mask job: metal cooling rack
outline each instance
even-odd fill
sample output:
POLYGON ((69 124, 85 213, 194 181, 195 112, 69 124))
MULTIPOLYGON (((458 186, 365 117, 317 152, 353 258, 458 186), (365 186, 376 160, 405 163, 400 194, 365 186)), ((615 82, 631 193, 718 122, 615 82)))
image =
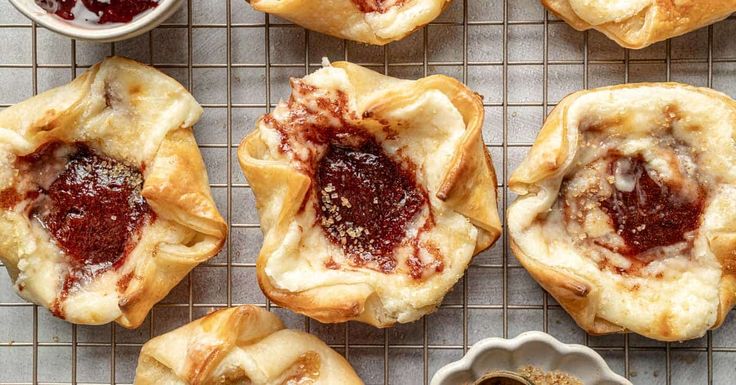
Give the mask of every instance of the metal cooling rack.
MULTIPOLYGON (((323 55, 333 60, 349 60, 398 77, 416 78, 439 72, 458 78, 485 96, 486 118, 484 134, 502 183, 525 155, 548 110, 567 93, 584 88, 634 81, 676 80, 715 88, 736 96, 736 21, 732 19, 642 51, 625 51, 595 32, 578 33, 544 11, 537 0, 456 0, 438 20, 403 41, 384 47, 371 47, 330 38, 252 11, 244 0, 187 0, 185 6, 163 26, 132 41, 100 45, 71 41, 30 23, 4 1, 0 2, 0 109, 54 86, 64 84, 106 55, 119 54, 155 65, 187 86, 207 110, 195 131, 209 170, 212 189, 222 213, 227 217, 232 233, 222 253, 194 270, 163 302, 157 304, 142 327, 132 332, 113 325, 94 327, 68 325, 16 296, 5 272, 0 277, 0 384, 132 383, 139 348, 150 338, 181 325, 215 308, 246 303, 260 304, 279 313, 290 327, 311 331, 347 357, 367 384, 426 385, 438 368, 457 359, 477 340, 492 336, 512 337, 526 330, 543 330, 566 342, 587 344, 602 354, 612 368, 638 384, 733 384, 736 374, 736 323, 732 322, 701 339, 679 344, 665 344, 635 336, 591 337, 582 332, 551 297, 545 294, 519 265, 506 246, 506 235, 492 249, 477 256, 465 277, 448 296, 438 312, 412 324, 381 330, 356 323, 325 325, 269 305, 255 282, 255 261, 261 241, 254 200, 235 159, 237 144, 258 117, 288 95, 288 76, 302 76, 319 68, 323 55)), ((500 208, 514 198, 503 183, 499 186, 500 208)))

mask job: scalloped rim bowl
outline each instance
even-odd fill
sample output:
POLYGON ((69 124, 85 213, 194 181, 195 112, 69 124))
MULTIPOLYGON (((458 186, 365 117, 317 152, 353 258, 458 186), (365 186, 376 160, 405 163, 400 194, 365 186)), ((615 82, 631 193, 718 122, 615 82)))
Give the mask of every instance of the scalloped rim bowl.
POLYGON ((474 345, 462 359, 447 365, 438 371, 432 379, 430 385, 452 385, 471 384, 484 374, 490 371, 499 370, 514 370, 527 365, 531 365, 547 371, 558 370, 577 377, 586 385, 632 385, 632 383, 611 370, 601 356, 593 350, 585 346, 574 344, 564 344, 548 334, 540 332, 526 332, 512 339, 488 338, 480 341, 474 345))
POLYGON ((183 2, 182 0, 161 0, 158 6, 127 23, 116 23, 96 28, 85 27, 65 20, 44 10, 36 4, 34 0, 9 0, 14 7, 31 20, 53 31, 71 38, 83 40, 102 42, 109 42, 118 41, 134 37, 153 29, 176 12, 183 2))

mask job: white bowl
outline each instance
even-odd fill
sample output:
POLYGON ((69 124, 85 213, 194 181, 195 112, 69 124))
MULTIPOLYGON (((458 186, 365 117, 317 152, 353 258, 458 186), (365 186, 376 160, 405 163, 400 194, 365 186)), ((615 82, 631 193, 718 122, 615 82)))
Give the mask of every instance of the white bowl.
POLYGON ((631 382, 613 372, 599 354, 586 346, 571 344, 564 344, 548 334, 540 332, 526 332, 512 339, 492 338, 485 339, 475 344, 461 360, 452 363, 439 370, 432 379, 430 385, 452 385, 471 384, 487 372, 499 370, 509 370, 514 371, 521 367, 529 365, 548 371, 557 370, 570 374, 578 378, 586 385, 632 385, 631 382))
POLYGON ((139 15, 130 22, 126 23, 117 23, 103 24, 99 26, 77 24, 59 17, 46 11, 36 4, 34 0, 9 0, 15 7, 28 18, 45 27, 60 34, 77 39, 101 42, 112 42, 131 38, 151 30, 168 18, 181 6, 183 0, 161 0, 158 6, 139 15))

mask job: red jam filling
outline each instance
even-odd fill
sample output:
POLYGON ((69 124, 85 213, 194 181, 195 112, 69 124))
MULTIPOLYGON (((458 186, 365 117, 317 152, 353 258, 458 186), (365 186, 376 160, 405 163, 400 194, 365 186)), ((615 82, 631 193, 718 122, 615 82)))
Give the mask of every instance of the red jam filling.
MULTIPOLYGON (((57 142, 45 146, 35 153, 19 159, 19 168, 31 170, 31 176, 38 187, 37 195, 29 213, 31 217, 36 218, 47 230, 57 245, 68 258, 70 268, 57 302, 63 300, 74 286, 112 268, 120 267, 137 242, 144 223, 154 219, 155 215, 141 194, 143 179, 140 169, 98 154, 83 144, 68 145, 57 142)), ((58 302, 52 311, 58 316, 63 317, 58 302)))
MULTIPOLYGON (((99 16, 98 24, 119 22, 117 23, 126 23, 132 21, 134 17, 149 9, 154 8, 159 4, 158 0, 81 0, 86 8, 91 12, 99 16)), ((75 16, 73 10, 77 4, 78 0, 36 0, 37 4, 44 9, 66 20, 74 20, 75 16)))
POLYGON ((631 192, 621 191, 615 188, 612 195, 601 202, 601 207, 610 217, 618 234, 622 237, 626 245, 624 249, 616 251, 629 257, 634 257, 654 248, 671 245, 685 241, 685 234, 697 229, 700 224, 700 217, 704 208, 704 193, 700 192, 695 200, 687 200, 675 189, 652 178, 644 166, 645 162, 641 157, 629 158, 631 165, 627 173, 634 177, 635 183, 634 188, 631 192))
POLYGON ((427 202, 426 193, 417 186, 414 175, 389 157, 373 139, 368 139, 356 148, 330 144, 326 153, 319 162, 316 171, 317 207, 318 220, 330 240, 341 247, 355 265, 375 264, 381 272, 390 272, 394 270, 397 263, 393 254, 394 250, 405 238, 407 225, 422 209, 427 202))
MULTIPOLYGON (((317 221, 329 240, 342 248, 351 266, 365 267, 386 273, 393 273, 397 266, 395 250, 402 242, 413 248, 413 254, 408 257, 406 263, 412 278, 421 279, 430 266, 440 272, 443 267, 438 250, 435 264, 425 265, 419 257, 419 235, 434 227, 431 210, 424 224, 410 240, 405 239, 408 225, 429 202, 426 190, 418 185, 410 162, 397 162, 385 153, 375 138, 354 122, 360 119, 349 110, 347 94, 340 92, 333 95, 317 96, 304 104, 299 97, 317 93, 316 87, 298 81, 292 81, 293 92, 288 104, 291 119, 282 123, 269 114, 263 120, 279 132, 281 138, 280 151, 292 153, 300 169, 312 179, 314 195, 307 194, 299 210, 303 210, 314 196, 317 221), (305 145, 310 151, 294 151, 294 145, 305 145)), ((324 264, 327 269, 340 269, 341 265, 331 258, 324 264)), ((386 123, 383 129, 387 139, 392 139, 394 134, 386 123)), ((422 249, 427 249, 427 245, 422 243, 422 249)))
POLYGON ((114 265, 124 257, 129 243, 151 211, 141 193, 143 179, 139 170, 109 158, 97 155, 88 148, 83 147, 69 159, 64 171, 51 185, 46 192, 48 199, 38 214, 41 221, 49 231, 63 251, 79 265, 114 265))
POLYGON ((405 0, 352 0, 354 4, 358 7, 361 12, 366 13, 371 13, 375 12, 384 13, 388 11, 391 7, 400 5, 405 0))

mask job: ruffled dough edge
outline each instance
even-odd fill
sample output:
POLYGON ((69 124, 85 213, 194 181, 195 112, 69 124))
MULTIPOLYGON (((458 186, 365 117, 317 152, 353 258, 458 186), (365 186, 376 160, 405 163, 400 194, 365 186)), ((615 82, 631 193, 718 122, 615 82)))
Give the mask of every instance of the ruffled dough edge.
POLYGON ((350 0, 251 0, 250 4, 256 10, 282 17, 308 29, 327 34, 336 37, 376 45, 384 45, 394 41, 400 40, 437 18, 453 0, 407 0, 404 9, 397 9, 397 15, 390 15, 396 20, 401 14, 406 14, 418 5, 412 3, 428 4, 427 11, 421 12, 409 19, 385 29, 393 30, 382 35, 375 30, 373 25, 366 20, 367 15, 378 20, 388 17, 384 14, 375 13, 371 14, 365 14, 350 0))
MULTIPOLYGON (((731 107, 736 113, 736 102, 726 95, 708 88, 701 88, 673 82, 667 83, 644 83, 626 84, 576 92, 563 99, 550 114, 526 158, 512 174, 509 181, 509 188, 521 197, 528 194, 534 194, 542 183, 549 178, 554 178, 566 168, 570 154, 574 154, 576 144, 568 139, 571 128, 565 125, 567 112, 573 106, 577 99, 589 93, 642 87, 683 88, 706 95, 731 107)), ((547 265, 523 252, 515 240, 513 231, 509 228, 509 244, 512 251, 521 264, 540 285, 553 296, 582 329, 593 335, 600 335, 627 332, 623 327, 598 316, 597 311, 602 292, 593 282, 568 270, 547 265)), ((714 233, 708 239, 710 248, 721 264, 723 270, 719 290, 720 303, 718 309, 717 319, 711 330, 720 327, 736 303, 736 227, 729 232, 714 233)), ((673 335, 665 319, 659 325, 651 330, 660 330, 660 334, 651 334, 645 336, 662 341, 679 341, 673 335)))
MULTIPOLYGON (((497 208, 497 179, 491 159, 482 138, 482 127, 484 112, 481 97, 456 80, 442 75, 436 75, 410 82, 385 76, 357 65, 345 62, 335 62, 332 66, 345 70, 355 91, 350 97, 355 99, 359 110, 369 114, 377 111, 388 110, 429 90, 438 90, 445 94, 460 112, 466 123, 465 134, 444 174, 443 181, 437 195, 449 207, 468 218, 479 230, 474 255, 491 246, 501 235, 501 225, 497 208), (375 97, 375 93, 381 93, 381 97, 375 97)), ((348 284, 319 287, 301 292, 289 292, 275 287, 264 270, 269 257, 278 247, 310 187, 310 178, 292 167, 261 159, 267 148, 255 130, 239 145, 238 156, 241 166, 254 192, 264 234, 264 243, 257 262, 257 277, 262 290, 273 302, 326 323, 332 323, 356 320, 379 327, 391 327, 396 321, 388 317, 378 296, 368 284, 348 284)), ((425 312, 432 309, 416 309, 425 312)))
MULTIPOLYGON (((24 137, 32 145, 16 155, 30 154, 43 144, 53 140, 78 139, 75 135, 75 121, 87 112, 84 102, 108 75, 121 82, 132 101, 138 100, 143 104, 146 97, 165 97, 169 108, 182 119, 174 126, 168 127, 161 141, 146 164, 142 194, 158 216, 196 232, 191 245, 160 244, 155 253, 144 262, 138 261, 127 289, 120 296, 119 304, 122 314, 115 322, 127 328, 135 328, 141 324, 154 304, 165 297, 182 278, 198 264, 217 254, 224 244, 227 233, 227 225, 217 209, 211 194, 205 165, 192 132, 192 127, 200 117, 203 110, 188 91, 175 80, 153 68, 123 57, 109 57, 91 68, 67 85, 52 89, 8 108, 0 112, 0 127, 11 130, 24 137)), ((121 148, 117 152, 143 151, 143 149, 121 148)), ((116 146, 103 137, 105 146, 116 146)))
POLYGON ((244 364, 250 366, 249 370, 255 371, 266 377, 270 374, 280 374, 284 367, 288 368, 299 356, 308 352, 315 352, 320 356, 319 384, 329 385, 334 384, 359 385, 363 384, 347 360, 319 339, 307 333, 286 329, 278 316, 263 309, 250 304, 216 311, 172 331, 152 339, 143 345, 139 358, 134 385, 185 383, 191 385, 204 385, 213 383, 223 374, 213 373, 232 350, 240 346, 256 345, 267 342, 272 350, 277 348, 278 352, 270 352, 266 349, 254 349, 250 351, 253 355, 259 356, 244 364))
POLYGON ((543 5, 554 14, 579 31, 594 29, 604 34, 622 47, 632 49, 641 49, 661 41, 674 37, 679 36, 727 18, 730 14, 736 11, 736 0, 680 0, 675 2, 671 1, 655 0, 638 15, 619 22, 610 22, 595 26, 586 21, 583 15, 577 15, 571 7, 569 0, 542 0, 543 5))

